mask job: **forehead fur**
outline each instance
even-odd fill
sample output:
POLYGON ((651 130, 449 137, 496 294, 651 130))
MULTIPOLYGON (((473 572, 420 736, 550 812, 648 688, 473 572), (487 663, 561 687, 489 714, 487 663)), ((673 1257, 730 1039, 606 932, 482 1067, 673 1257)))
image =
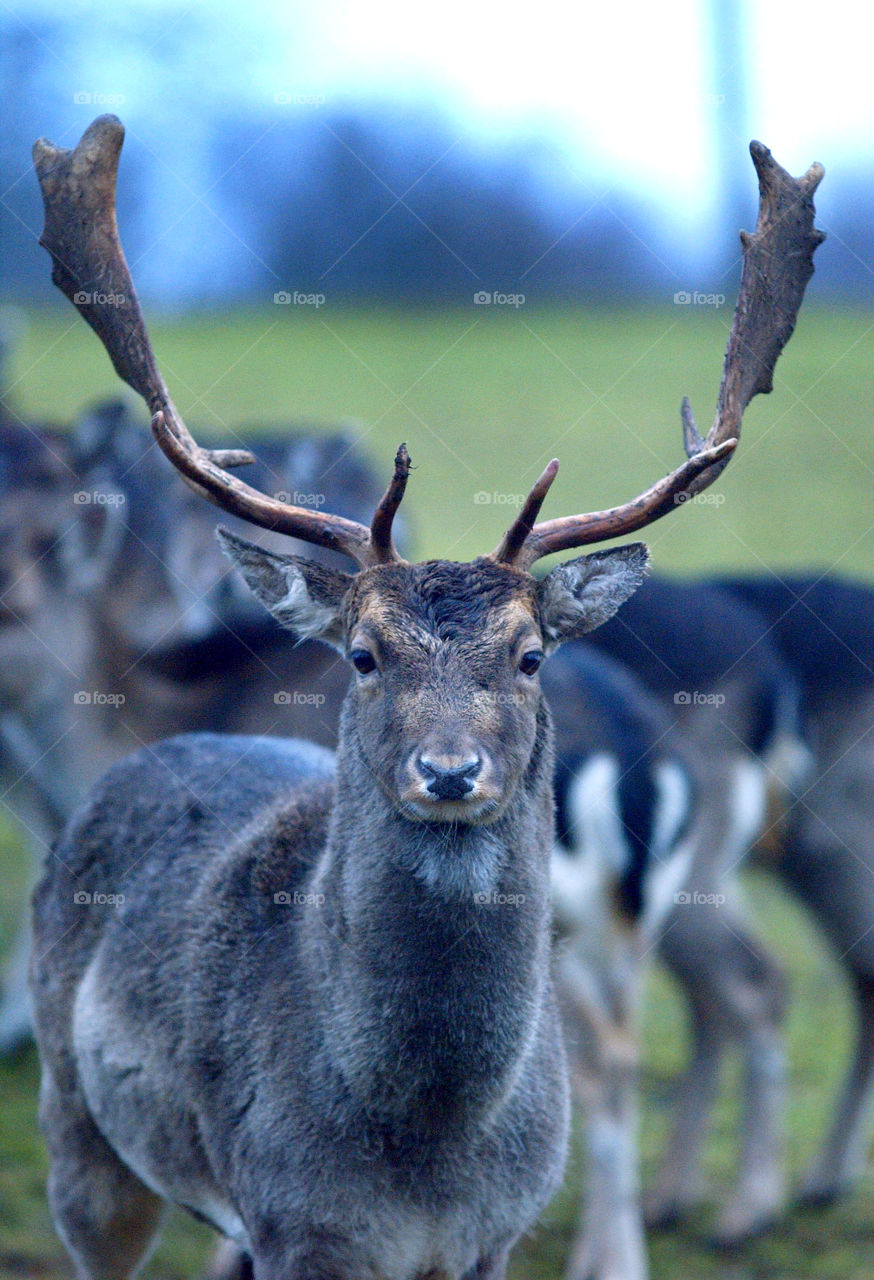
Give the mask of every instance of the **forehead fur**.
POLYGON ((468 563, 432 561, 419 564, 379 566, 360 574, 348 599, 347 624, 370 621, 375 627, 412 624, 443 641, 461 640, 494 628, 498 620, 502 629, 516 629, 525 622, 540 624, 535 581, 527 574, 484 558, 468 563))

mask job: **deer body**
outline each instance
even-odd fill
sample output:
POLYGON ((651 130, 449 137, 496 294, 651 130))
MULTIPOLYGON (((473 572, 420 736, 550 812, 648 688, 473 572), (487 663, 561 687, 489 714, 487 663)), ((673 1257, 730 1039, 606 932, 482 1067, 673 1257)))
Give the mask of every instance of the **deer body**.
POLYGON ((98 786, 60 843, 36 900, 33 992, 44 1069, 42 1115, 52 1158, 51 1198, 58 1226, 85 1278, 128 1273, 101 1269, 109 1239, 138 1203, 142 1252, 157 1220, 159 1197, 187 1206, 237 1241, 254 1259, 256 1275, 384 1280, 500 1274, 508 1250, 556 1189, 563 1170, 568 1118, 566 1071, 550 972, 549 860, 552 842, 552 740, 549 716, 536 676, 521 669, 546 633, 594 624, 639 584, 646 558, 636 546, 564 565, 541 584, 513 568, 492 563, 376 566, 355 579, 224 536, 226 544, 261 599, 297 631, 344 632, 360 667, 365 643, 380 665, 360 673, 344 703, 335 773, 330 753, 308 744, 206 734, 171 739, 116 766, 98 786), (449 765, 458 752, 479 762, 472 778, 449 765))
MULTIPOLYGON (((476 883, 524 895, 531 911, 485 907, 451 887, 419 881, 409 870, 409 837, 389 808, 362 823, 345 791, 332 814, 333 770, 329 753, 305 744, 197 735, 170 741, 117 767, 95 794, 60 858, 71 867, 43 890, 38 909, 41 930, 70 917, 76 885, 124 884, 125 905, 103 914, 102 928, 74 930, 75 970, 61 995, 70 1027, 82 1103, 113 1148, 150 1189, 206 1217, 257 1256, 311 1251, 320 1233, 337 1239, 343 1275, 409 1277, 430 1271, 459 1277, 508 1244, 551 1194, 561 1176, 566 1115, 563 1058, 548 978, 548 865, 544 856, 525 873, 529 844, 544 838, 527 796, 507 820, 515 848, 493 830, 472 828, 455 842, 439 831, 422 837, 421 858, 466 860, 476 883), (127 825, 109 798, 129 788, 146 801, 130 805, 127 825), (215 800, 214 778, 230 769, 234 784, 215 800), (144 859, 155 831, 174 834, 144 859), (228 835, 243 811, 249 832, 228 835)), ((534 793, 549 787, 546 750, 533 782, 534 793)), ((70 1189, 74 1174, 61 1164, 56 1184, 70 1189)))
POLYGON ((655 698, 622 666, 585 641, 565 646, 546 663, 542 682, 555 719, 557 828, 552 864, 553 899, 559 942, 556 975, 573 1091, 585 1132, 586 1158, 579 1221, 565 1280, 645 1280, 648 1274, 638 1171, 639 1003, 647 965, 675 892, 684 881, 693 849, 687 835, 695 820, 695 767, 655 698))
POLYGON ((242 1241, 261 1280, 502 1280, 509 1250, 559 1182, 566 1143, 567 1097, 561 1040, 549 969, 549 860, 552 844, 552 749, 549 719, 536 673, 546 653, 604 623, 642 583, 647 555, 640 543, 567 561, 537 583, 528 570, 544 556, 627 534, 669 513, 717 478, 737 446, 743 411, 753 395, 770 390, 773 367, 793 327, 818 242, 812 199, 822 168, 792 180, 760 143, 751 144, 762 196, 757 230, 744 238, 744 267, 713 427, 702 439, 684 402, 685 462, 634 500, 608 510, 537 521, 559 463, 550 461, 495 551, 469 564, 401 561, 391 529, 410 473, 405 445, 369 528, 349 518, 267 497, 230 472, 253 459, 245 450, 205 450, 190 436, 159 372, 118 237, 114 190, 124 130, 115 116, 95 120, 72 153, 40 140, 34 148, 55 280, 100 336, 120 376, 147 401, 161 450, 199 494, 256 525, 347 555, 359 566, 354 576, 222 534, 225 549, 263 604, 298 636, 331 643, 357 670, 342 711, 334 800, 328 802, 309 747, 289 748, 286 781, 247 831, 241 831, 249 770, 210 739, 196 739, 175 808, 142 757, 112 774, 69 829, 38 893, 33 981, 43 1072, 43 1123, 52 1159, 50 1190, 55 1220, 84 1280, 122 1280, 138 1265, 165 1199, 181 1198, 181 1178, 214 1189, 240 1220, 215 1223, 242 1241), (131 874, 132 904, 105 918, 76 916, 71 883, 97 867, 131 874), (152 1001, 155 1024, 175 1029, 137 1094, 141 1062, 112 1059, 119 1034, 152 1001), (322 909, 274 923, 259 877, 316 858, 302 883, 322 909), (230 794, 234 820, 214 858, 200 772, 230 794), (135 939, 141 915, 168 926, 164 953, 135 939), (203 911, 189 914, 175 880, 178 852, 203 911), (108 311, 83 292, 94 278, 122 299, 108 311), (264 1013, 264 992, 279 983, 289 999, 274 1017, 264 1013), (190 821, 203 827, 189 850, 176 848, 190 821), (173 966, 176 954, 193 960, 180 989, 173 966), (133 860, 127 847, 142 830, 151 838, 133 860))

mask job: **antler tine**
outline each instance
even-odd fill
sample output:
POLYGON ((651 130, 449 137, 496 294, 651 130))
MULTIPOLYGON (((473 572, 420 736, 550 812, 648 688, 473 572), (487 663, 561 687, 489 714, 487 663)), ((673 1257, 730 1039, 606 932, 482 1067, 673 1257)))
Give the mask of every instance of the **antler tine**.
POLYGON ((376 509, 371 523, 370 536, 370 545, 376 563, 382 563, 399 560, 392 538, 392 526, 395 515, 404 495, 411 467, 411 461, 405 443, 401 443, 396 453, 393 476, 386 491, 376 509))
POLYGON ((814 227, 814 194, 825 172, 816 162, 802 177, 795 179, 776 162, 767 147, 754 140, 749 147, 759 180, 759 209, 755 233, 740 232, 743 256, 740 288, 726 350, 714 422, 705 439, 699 433, 687 398, 681 408, 686 463, 630 502, 608 510, 550 520, 534 525, 527 537, 511 546, 506 537, 492 558, 527 569, 542 556, 633 532, 655 521, 712 484, 730 460, 739 440, 743 411, 755 394, 771 392, 774 367, 793 331, 806 286, 813 273, 813 254, 826 235, 814 227))
POLYGON ((226 469, 254 461, 248 450, 208 450, 198 445, 187 429, 170 396, 156 362, 144 320, 118 235, 115 204, 117 171, 125 130, 117 116, 105 115, 93 121, 74 150, 59 148, 42 138, 34 145, 33 156, 45 206, 45 226, 40 241, 53 258, 52 280, 69 299, 100 338, 120 378, 141 395, 151 410, 153 432, 158 444, 189 485, 218 506, 257 525, 345 553, 363 567, 397 557, 390 541, 390 516, 388 549, 371 544, 371 530, 355 521, 282 503, 229 474, 226 469))
POLYGON ((519 514, 494 554, 494 558, 501 563, 514 563, 525 542, 530 535, 545 498, 559 468, 558 459, 552 459, 532 488, 519 514))

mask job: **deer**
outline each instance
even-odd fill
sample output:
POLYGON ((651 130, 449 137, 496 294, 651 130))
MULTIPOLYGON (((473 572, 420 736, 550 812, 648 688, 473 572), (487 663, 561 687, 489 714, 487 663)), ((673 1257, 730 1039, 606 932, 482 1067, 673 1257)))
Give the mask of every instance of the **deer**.
POLYGON ((680 902, 659 948, 689 1001, 693 1019, 694 1055, 679 1084, 673 1136, 647 1206, 652 1225, 668 1226, 693 1212, 700 1198, 698 1163, 723 1055, 731 1044, 740 1044, 744 1058, 744 1145, 737 1187, 724 1207, 716 1233, 723 1242, 738 1244, 775 1223, 788 1197, 781 1159, 786 1083, 781 1027, 787 1004, 787 984, 781 966, 741 912, 735 873, 752 849, 765 848, 761 864, 801 901, 829 942, 848 979, 857 1025, 856 1044, 827 1133, 795 1195, 802 1206, 830 1204, 853 1189, 867 1163, 874 1052, 874 1004, 869 941, 874 913, 868 890, 872 794, 871 703, 874 663, 870 638, 872 590, 832 575, 775 574, 694 581, 649 579, 622 615, 591 638, 596 646, 626 662, 675 716, 681 733, 691 727, 711 755, 746 776, 746 786, 731 788, 728 777, 713 802, 712 836, 697 846, 687 888, 720 893, 725 900, 718 911, 680 902), (677 704, 678 688, 690 696, 677 704))
POLYGON ((656 699, 632 672, 585 641, 570 641, 545 662, 541 682, 556 725, 556 835, 552 858, 552 892, 558 940, 556 974, 574 1100, 582 1127, 585 1153, 580 1212, 567 1269, 569 1280, 597 1277, 643 1280, 647 1276, 645 1232, 639 1192, 638 1141, 640 1035, 639 1012, 648 963, 669 909, 688 872, 698 811, 698 762, 656 699))
MULTIPOLYGON (((31 884, 36 883, 46 853, 89 788, 112 763, 140 745, 184 729, 297 735, 334 747, 340 706, 347 684, 346 664, 312 641, 288 645, 288 636, 237 582, 218 546, 208 508, 177 476, 167 479, 162 455, 124 401, 95 404, 78 417, 70 431, 30 428, 11 415, 0 431, 0 469, 5 480, 0 527, 0 644, 4 659, 0 706, 0 770, 4 804, 21 836, 31 884)), ((256 435, 261 465, 254 481, 266 492, 288 489, 291 475, 304 495, 333 502, 345 515, 363 515, 380 496, 378 481, 351 433, 337 430, 318 436, 306 427, 279 437, 262 429, 256 435)), ((26 980, 29 949, 28 911, 22 904, 21 925, 8 946, 0 987, 0 1053, 11 1053, 31 1036, 26 980)), ((343 564, 337 553, 316 549, 325 563, 343 564)))
POLYGON ((411 471, 408 451, 400 446, 388 487, 368 525, 264 496, 232 473, 248 452, 202 448, 187 430, 159 372, 118 237, 114 203, 123 125, 104 115, 70 152, 40 140, 34 147, 54 280, 100 337, 118 373, 150 406, 154 437, 172 464, 205 497, 248 522, 347 554, 357 571, 341 572, 220 531, 220 542, 261 603, 296 634, 330 643, 354 668, 334 755, 304 741, 198 734, 171 738, 116 765, 91 793, 60 839, 35 897, 32 989, 42 1068, 40 1116, 50 1155, 49 1195, 55 1224, 82 1278, 130 1275, 156 1233, 164 1203, 178 1203, 212 1224, 247 1254, 256 1280, 503 1280, 512 1246, 537 1218, 562 1178, 568 1129, 567 1073, 551 968, 550 858, 553 840, 552 729, 537 674, 545 654, 605 622, 642 584, 648 556, 642 543, 630 543, 564 561, 537 581, 529 570, 544 557, 629 534, 668 514, 717 478, 736 449, 743 411, 754 394, 771 389, 773 366, 791 333, 821 235, 812 225, 819 165, 793 180, 759 143, 751 148, 760 179, 760 224, 744 242, 744 267, 714 424, 703 438, 684 402, 686 461, 633 500, 603 511, 538 520, 559 465, 549 462, 495 551, 469 562, 401 560, 391 528, 411 471), (117 301, 111 308, 92 302, 94 281, 117 301))
MULTIPOLYGON (((0 790, 3 807, 34 853, 29 860, 29 883, 35 885, 45 852, 79 800, 73 779, 53 768, 46 752, 54 745, 61 752, 75 708, 65 695, 76 637, 65 632, 66 622, 55 607, 65 568, 58 548, 71 521, 71 476, 66 439, 51 428, 19 425, 11 411, 3 413, 0 423, 0 790), (65 654, 66 668, 58 657, 65 654)), ((0 1047, 15 1046, 27 1032, 26 983, 29 946, 26 924, 4 949, 2 988, 16 994, 0 1006, 0 1047)))
POLYGON ((697 763, 697 815, 687 873, 658 940, 658 951, 687 1000, 691 1018, 691 1056, 676 1089, 674 1130, 662 1165, 645 1199, 646 1218, 653 1227, 667 1227, 695 1210, 702 1197, 699 1164, 723 1058, 731 1043, 740 1046, 744 1067, 744 1102, 740 1159, 734 1188, 725 1198, 713 1235, 721 1244, 738 1244, 772 1225, 783 1207, 782 1126, 786 1092, 785 1054, 781 1027, 789 994, 781 965, 749 920, 736 875, 774 811, 806 772, 808 756, 800 728, 798 687, 757 613, 710 582, 689 582, 651 576, 624 614, 590 639, 598 650, 627 665, 656 699, 697 763))
POLYGON ((871 1093, 874 1082, 874 902, 870 890, 874 804, 874 759, 871 730, 874 711, 874 594, 870 587, 832 574, 771 574, 717 580, 742 604, 755 609, 799 687, 800 736, 807 751, 806 764, 783 786, 767 827, 767 864, 803 903, 825 935, 848 978, 856 1023, 856 1043, 830 1126, 797 1192, 802 1205, 829 1205, 854 1189, 867 1165, 871 1134, 871 1093))

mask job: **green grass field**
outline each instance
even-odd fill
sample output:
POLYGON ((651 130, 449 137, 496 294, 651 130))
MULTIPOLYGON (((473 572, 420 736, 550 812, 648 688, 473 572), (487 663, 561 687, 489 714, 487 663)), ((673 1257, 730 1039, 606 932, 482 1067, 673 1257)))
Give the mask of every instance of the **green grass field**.
MULTIPOLYGON (((703 430, 712 416, 730 313, 666 303, 638 311, 506 311, 472 306, 467 311, 421 314, 273 307, 230 316, 153 323, 154 339, 169 387, 189 425, 245 432, 254 425, 356 423, 365 449, 387 471, 398 441, 407 440, 417 469, 407 499, 419 554, 464 558, 495 546, 509 518, 513 496, 526 491, 546 460, 557 454, 563 463, 545 514, 611 506, 647 486, 681 459, 679 402, 688 392, 703 430)), ((773 396, 756 399, 747 414, 739 455, 712 493, 647 532, 659 570, 690 572, 813 565, 874 579, 873 436, 874 316, 810 307, 779 366, 773 396)), ((792 1087, 787 1146, 788 1169, 796 1177, 815 1148, 849 1049, 849 1013, 842 978, 807 920, 766 874, 757 870, 746 877, 751 909, 791 975, 793 997, 788 1030, 792 1087)), ((652 1239, 654 1280, 870 1280, 874 1273, 874 1178, 851 1201, 827 1213, 791 1213, 782 1228, 734 1256, 717 1253, 707 1245, 708 1210, 692 1229, 652 1239)), ((44 1155, 35 1122, 37 1058, 29 1051, 0 1066, 0 1277, 64 1277, 71 1273, 51 1229, 43 1191, 44 1155)), ((50 316, 29 316, 14 359, 12 399, 26 420, 68 422, 89 402, 119 386, 93 334, 60 302, 50 316)), ((646 1006, 644 1093, 644 1172, 651 1172, 667 1126, 671 1078, 684 1059, 686 1030, 682 1006, 667 977, 656 971, 646 1006)), ((558 1278, 569 1241, 576 1196, 577 1151, 563 1192, 534 1238, 518 1253, 514 1280, 558 1278)), ((145 1275, 166 1280, 197 1275, 209 1233, 176 1216, 145 1275)), ((736 1153, 738 1108, 733 1068, 716 1116, 706 1162, 708 1196, 728 1186, 736 1153)), ((0 844, 0 913, 8 926, 20 893, 10 836, 0 844)))

